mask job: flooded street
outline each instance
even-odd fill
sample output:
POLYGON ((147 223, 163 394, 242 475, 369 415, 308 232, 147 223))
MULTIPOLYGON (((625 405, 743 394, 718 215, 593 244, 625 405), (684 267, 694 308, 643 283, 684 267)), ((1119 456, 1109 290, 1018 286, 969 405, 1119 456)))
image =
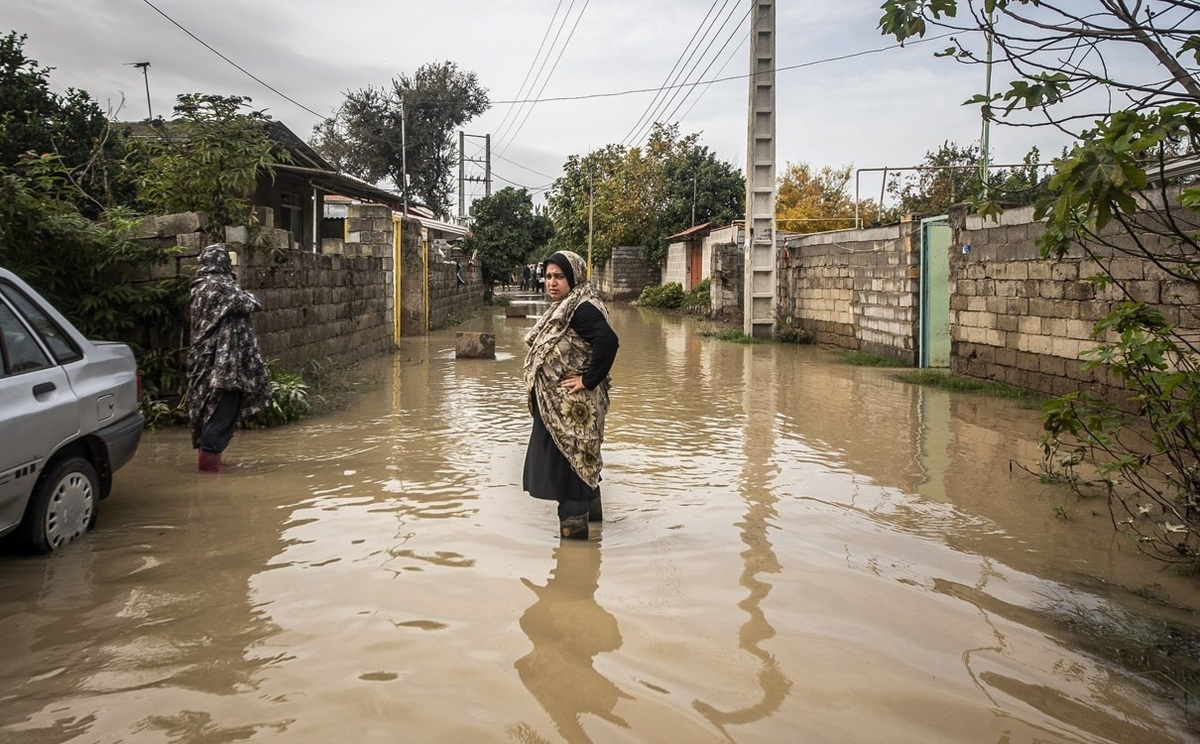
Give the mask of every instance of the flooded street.
POLYGON ((1048 611, 1172 613, 1125 592, 1098 594, 1086 587, 1149 587, 1170 605, 1200 606, 1193 581, 1136 556, 1130 538, 1114 535, 1104 503, 1082 503, 1009 464, 1038 462, 1038 413, 1008 401, 902 384, 887 370, 846 366, 822 348, 734 344, 700 336, 698 323, 622 306, 613 310, 620 341, 604 455, 605 522, 588 543, 560 543, 553 503, 533 500, 520 490, 522 461, 530 427, 520 375, 528 319, 505 319, 497 307, 457 329, 496 331, 498 360, 454 360, 454 329, 403 341, 396 355, 367 365, 372 381, 345 409, 292 426, 236 434, 221 475, 201 475, 185 429, 148 431, 134 461, 120 472, 94 532, 50 559, 0 556, 0 740, 3 744, 301 742, 799 742, 991 744, 1113 742, 1123 744, 1197 741, 1178 705, 1157 697, 1143 678, 1090 656, 1048 611))

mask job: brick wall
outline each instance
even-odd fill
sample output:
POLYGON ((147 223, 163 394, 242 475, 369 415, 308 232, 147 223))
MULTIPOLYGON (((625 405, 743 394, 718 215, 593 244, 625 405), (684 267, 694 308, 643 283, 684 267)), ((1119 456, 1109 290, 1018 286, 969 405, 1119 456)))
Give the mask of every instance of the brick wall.
POLYGON ((656 285, 660 284, 660 270, 657 264, 648 261, 641 257, 640 248, 633 246, 619 246, 613 248, 611 257, 605 265, 595 270, 597 288, 601 295, 607 299, 615 301, 627 301, 636 299, 646 286, 656 285))
POLYGON ((864 230, 845 230, 788 238, 785 250, 779 252, 778 277, 778 305, 781 320, 813 334, 817 342, 847 349, 862 350, 914 364, 917 360, 919 267, 919 220, 907 220, 896 225, 864 230))
POLYGON ((741 247, 737 244, 732 242, 714 244, 708 253, 711 267, 710 280, 710 300, 712 304, 712 317, 729 322, 741 322, 744 292, 744 258, 741 247))
POLYGON ((949 214, 954 237, 950 256, 952 372, 974 377, 996 380, 1053 395, 1084 389, 1116 400, 1120 387, 1102 367, 1085 371, 1081 354, 1101 343, 1091 337, 1094 324, 1127 297, 1116 285, 1103 289, 1085 280, 1106 268, 1125 285, 1131 298, 1156 305, 1170 321, 1187 330, 1197 330, 1196 318, 1189 309, 1200 301, 1195 285, 1174 280, 1148 261, 1104 249, 1087 258, 1079 248, 1058 259, 1041 259, 1035 241, 1044 231, 1044 224, 1033 219, 1033 207, 1007 210, 996 222, 969 214, 966 207, 957 207, 949 214))

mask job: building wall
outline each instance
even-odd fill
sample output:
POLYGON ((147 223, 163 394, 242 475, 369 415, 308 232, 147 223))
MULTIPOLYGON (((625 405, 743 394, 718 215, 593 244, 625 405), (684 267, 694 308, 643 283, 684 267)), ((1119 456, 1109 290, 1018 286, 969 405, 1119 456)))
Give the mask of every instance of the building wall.
POLYGON ((780 320, 814 335, 817 342, 847 349, 862 350, 914 364, 917 360, 919 268, 919 219, 867 230, 846 230, 791 237, 778 255, 778 296, 780 320))
POLYGON ((1060 259, 1041 259, 1035 241, 1044 231, 1044 223, 1033 220, 1033 207, 1007 210, 996 223, 970 214, 965 207, 957 207, 949 215, 954 236, 950 255, 952 371, 959 374, 1000 381, 1054 395, 1085 389, 1113 399, 1120 388, 1104 368, 1084 369, 1081 353, 1101 343, 1091 337, 1095 323, 1127 298, 1119 287, 1100 288, 1085 279, 1101 273, 1102 265, 1124 284, 1130 299, 1151 303, 1186 334, 1200 332, 1194 308, 1200 305, 1200 292, 1194 283, 1175 280, 1151 262, 1108 250, 1098 250, 1091 259, 1077 249, 1060 259))
POLYGON ((744 268, 745 260, 742 247, 735 242, 712 245, 706 252, 710 263, 710 300, 712 304, 712 317, 728 322, 741 322, 743 312, 744 284, 744 268))
MULTIPOLYGON (((464 256, 462 272, 466 285, 458 284, 454 261, 431 264, 426 284, 420 224, 408 218, 402 231, 401 313, 395 313, 394 248, 391 209, 376 205, 351 205, 347 226, 347 241, 328 241, 324 247, 338 252, 322 253, 287 249, 292 240, 286 230, 267 227, 260 235, 257 249, 247 249, 248 233, 245 228, 226 228, 226 243, 237 258, 239 284, 262 300, 264 307, 252 317, 264 358, 277 360, 284 369, 303 371, 314 360, 350 365, 389 351, 394 347, 394 323, 398 314, 403 334, 416 335, 441 326, 453 317, 464 318, 484 303, 480 267, 467 268, 464 256)), ((174 260, 133 281, 147 283, 175 276, 191 277, 199 251, 210 241, 206 217, 200 212, 146 218, 134 237, 172 249, 174 260)), ((261 224, 271 223, 271 212, 260 215, 261 224)), ((157 335, 149 328, 145 338, 152 339, 157 335)))
MULTIPOLYGON (((286 230, 266 227, 260 238, 264 248, 247 249, 245 228, 226 228, 226 242, 235 257, 239 284, 262 300, 263 308, 252 317, 263 358, 277 360, 281 368, 303 371, 313 359, 351 365, 390 350, 393 346, 391 312, 391 255, 328 255, 282 248, 291 242, 286 230)), ((186 213, 147 218, 139 229, 138 238, 173 249, 174 261, 155 269, 147 281, 194 274, 196 257, 208 241, 204 213, 186 213)), ((372 254, 374 249, 355 246, 355 253, 372 254)), ((187 324, 186 316, 177 322, 187 324)))
POLYGON ((645 287, 660 284, 660 269, 658 265, 641 258, 640 248, 633 246, 618 246, 613 249, 609 261, 603 266, 596 270, 596 281, 599 293, 607 299, 615 301, 628 301, 637 299, 645 287))
POLYGON ((687 241, 668 244, 663 270, 661 274, 661 284, 679 283, 682 287, 686 288, 688 284, 687 267, 687 241))

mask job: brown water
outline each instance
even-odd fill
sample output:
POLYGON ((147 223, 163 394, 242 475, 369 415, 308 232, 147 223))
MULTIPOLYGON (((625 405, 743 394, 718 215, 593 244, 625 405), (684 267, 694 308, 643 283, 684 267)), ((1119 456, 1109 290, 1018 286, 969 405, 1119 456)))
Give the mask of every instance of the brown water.
MULTIPOLYGON (((396 356, 368 366, 377 380, 345 410, 286 428, 237 434, 220 475, 198 475, 186 431, 151 431, 102 509, 98 529, 50 560, 0 557, 0 743, 46 742, 698 742, 1127 743, 1192 742, 1181 712, 1138 677, 1090 656, 1041 610, 1054 605, 1101 617, 1118 601, 1083 589, 1094 576, 1111 585, 1146 586, 1178 605, 1198 605, 1194 585, 1135 555, 1127 538, 1113 536, 1104 505, 1080 504, 1008 464, 1036 461, 1037 413, 1003 401, 896 382, 889 371, 843 366, 819 348, 738 345, 698 336, 692 322, 617 307, 614 318, 620 337, 603 486, 608 520, 589 543, 559 544, 553 504, 530 499, 519 488, 528 421, 519 375, 526 321, 487 315, 464 328, 497 331, 498 360, 454 360, 452 330, 405 341, 396 356)), ((1150 610, 1122 593, 1119 600, 1137 613, 1150 610)))

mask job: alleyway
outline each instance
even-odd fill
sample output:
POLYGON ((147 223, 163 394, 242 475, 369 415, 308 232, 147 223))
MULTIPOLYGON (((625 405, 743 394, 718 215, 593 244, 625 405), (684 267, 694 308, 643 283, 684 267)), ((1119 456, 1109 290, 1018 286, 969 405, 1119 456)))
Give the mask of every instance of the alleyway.
POLYGON ((1172 602, 1198 604, 1192 583, 1135 556, 1128 538, 1114 536, 1104 504, 1082 504, 1009 464, 1037 462, 1038 413, 1007 401, 905 385, 885 370, 845 366, 817 347, 733 344, 699 336, 699 323, 618 306, 613 321, 622 341, 614 376, 603 488, 607 521, 588 544, 559 544, 553 505, 528 498, 519 486, 529 424, 520 379, 527 319, 506 319, 498 310, 459 329, 496 331, 498 360, 454 360, 454 330, 404 340, 395 357, 370 363, 374 382, 344 410, 279 430, 238 432, 221 475, 200 476, 185 430, 149 431, 136 459, 119 474, 96 531, 49 560, 0 556, 0 741, 9 744, 300 742, 837 742, 873 744, 1167 743, 1192 741, 1178 707, 1157 697, 1140 677, 1088 656, 1044 611, 1151 612, 1129 593, 1097 597, 1080 586, 1150 586, 1172 602))

